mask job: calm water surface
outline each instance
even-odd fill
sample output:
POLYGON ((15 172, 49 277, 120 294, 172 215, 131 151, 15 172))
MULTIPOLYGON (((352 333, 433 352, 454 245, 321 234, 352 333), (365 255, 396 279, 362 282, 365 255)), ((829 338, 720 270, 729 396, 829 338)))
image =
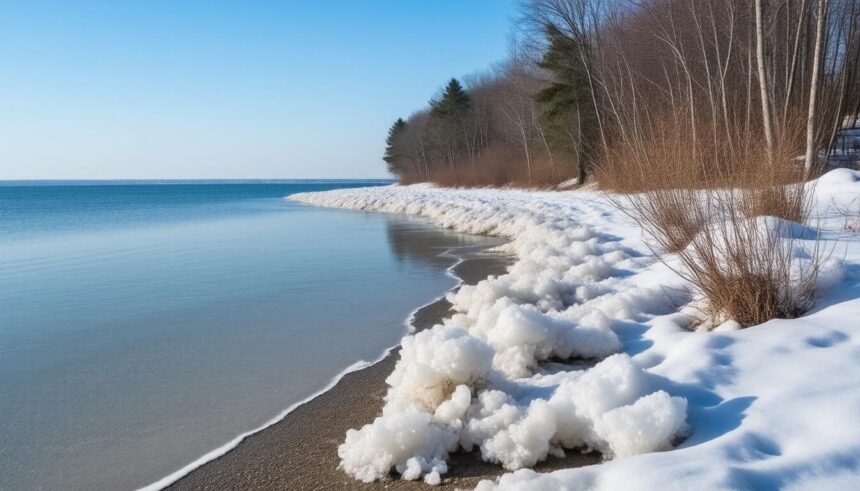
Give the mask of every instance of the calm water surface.
POLYGON ((441 252, 490 244, 489 239, 440 231, 414 219, 390 215, 319 209, 284 200, 283 196, 298 192, 369 184, 284 182, 226 184, 0 185, 0 489, 132 489, 154 482, 237 436, 266 422, 291 404, 314 394, 354 361, 375 359, 402 336, 408 312, 456 284, 444 271, 454 260, 441 252))

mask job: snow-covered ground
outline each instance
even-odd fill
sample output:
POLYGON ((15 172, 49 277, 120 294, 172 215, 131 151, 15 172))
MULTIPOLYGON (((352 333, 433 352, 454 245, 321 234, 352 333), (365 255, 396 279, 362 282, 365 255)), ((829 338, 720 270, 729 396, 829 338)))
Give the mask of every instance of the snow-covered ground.
POLYGON ((382 415, 364 427, 349 432, 339 450, 343 470, 364 482, 384 478, 394 468, 403 478, 438 483, 447 470, 446 457, 454 450, 479 448, 483 458, 515 472, 481 483, 478 489, 860 489, 860 235, 844 228, 844 213, 860 195, 860 172, 839 169, 822 177, 815 188, 816 220, 831 255, 823 270, 815 308, 797 320, 776 320, 738 331, 730 321, 711 332, 690 330, 691 318, 681 313, 694 297, 689 285, 650 253, 637 229, 598 192, 543 192, 481 189, 457 190, 418 186, 349 189, 292 196, 313 205, 419 215, 444 228, 510 238, 505 248, 518 257, 507 273, 449 295, 457 314, 431 329, 405 337, 398 365, 387 380, 390 387, 382 415), (539 474, 527 468, 549 456, 586 448, 601 451, 608 461, 598 465, 539 474))

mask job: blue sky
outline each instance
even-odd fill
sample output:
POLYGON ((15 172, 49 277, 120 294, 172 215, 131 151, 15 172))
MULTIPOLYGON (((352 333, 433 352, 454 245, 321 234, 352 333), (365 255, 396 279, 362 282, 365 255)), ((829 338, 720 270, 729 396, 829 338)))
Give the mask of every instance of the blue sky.
POLYGON ((166 1, 84 1, 0 0, 0 179, 245 178, 381 177, 386 175, 381 159, 386 131, 392 121, 421 107, 449 78, 483 70, 504 57, 515 12, 514 0, 166 1))

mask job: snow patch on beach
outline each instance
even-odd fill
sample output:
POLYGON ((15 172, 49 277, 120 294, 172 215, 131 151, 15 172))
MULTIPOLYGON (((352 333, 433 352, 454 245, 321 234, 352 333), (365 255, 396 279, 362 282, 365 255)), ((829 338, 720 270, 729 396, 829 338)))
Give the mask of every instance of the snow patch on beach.
MULTIPOLYGON (((835 253, 818 282, 822 292, 813 311, 798 320, 777 320, 741 331, 730 321, 711 332, 690 331, 690 317, 677 312, 696 304, 689 286, 670 267, 651 258, 639 232, 600 193, 436 188, 424 185, 353 189, 295 195, 290 198, 319 206, 419 215, 442 227, 511 239, 501 250, 518 258, 505 275, 490 278, 447 295, 455 313, 435 327, 403 338, 400 360, 387 380, 389 388, 382 414, 364 427, 349 432, 338 450, 343 470, 366 482, 387 478, 393 470, 404 479, 421 479, 437 485, 447 471, 447 456, 458 449, 479 450, 482 458, 516 472, 480 484, 480 489, 612 489, 636 482, 638 488, 748 488, 795 485, 842 489, 844 483, 857 483, 860 459, 860 430, 855 423, 860 406, 860 380, 853 372, 860 358, 856 319, 860 317, 860 238, 844 234, 832 206, 860 195, 860 172, 833 171, 820 179, 814 193, 821 232, 835 253), (600 451, 607 460, 604 464, 543 474, 526 469, 552 456, 587 450, 600 451)), ((811 244, 816 234, 791 234, 792 248, 811 244)))

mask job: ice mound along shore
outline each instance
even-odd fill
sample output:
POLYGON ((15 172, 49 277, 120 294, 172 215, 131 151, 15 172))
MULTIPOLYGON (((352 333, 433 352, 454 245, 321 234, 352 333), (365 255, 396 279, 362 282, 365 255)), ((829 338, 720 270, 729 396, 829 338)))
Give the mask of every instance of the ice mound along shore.
POLYGON ((504 247, 518 258, 505 275, 492 277, 448 295, 456 314, 430 329, 404 337, 399 361, 386 381, 389 386, 382 415, 358 430, 350 430, 338 451, 343 470, 366 483, 387 477, 393 469, 404 479, 424 478, 427 483, 440 483, 450 451, 479 448, 483 459, 511 470, 529 467, 551 455, 562 455, 565 449, 595 449, 610 459, 666 449, 686 431, 686 400, 661 391, 654 377, 621 351, 623 343, 613 327, 617 322, 669 311, 669 299, 663 289, 638 287, 620 274, 646 260, 631 253, 614 237, 596 233, 572 218, 600 211, 553 193, 487 190, 450 190, 418 185, 352 189, 293 195, 289 198, 319 206, 408 214, 426 217, 437 225, 463 232, 503 236, 512 241, 504 247), (578 371, 556 362, 580 358, 600 360, 593 368, 578 371), (546 370, 541 364, 551 361, 556 370, 546 370))

